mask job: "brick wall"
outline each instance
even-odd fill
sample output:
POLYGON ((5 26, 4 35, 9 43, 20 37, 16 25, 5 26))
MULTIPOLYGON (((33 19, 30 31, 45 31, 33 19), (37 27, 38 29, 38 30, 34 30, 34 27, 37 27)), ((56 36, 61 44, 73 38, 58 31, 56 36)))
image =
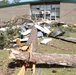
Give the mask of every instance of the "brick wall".
POLYGON ((27 5, 21 5, 8 7, 2 8, 0 8, 0 19, 4 20, 2 21, 7 21, 11 19, 12 17, 24 15, 26 14, 29 15, 31 14, 30 8, 30 4, 25 4, 27 5))
POLYGON ((60 21, 65 22, 71 24, 72 24, 76 23, 76 3, 60 3, 60 21))

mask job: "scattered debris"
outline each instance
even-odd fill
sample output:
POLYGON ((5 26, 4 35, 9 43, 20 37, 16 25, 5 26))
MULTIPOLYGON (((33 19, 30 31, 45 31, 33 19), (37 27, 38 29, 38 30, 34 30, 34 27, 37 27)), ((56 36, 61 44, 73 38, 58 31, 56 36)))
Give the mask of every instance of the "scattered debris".
POLYGON ((51 31, 45 26, 44 25, 44 29, 48 32, 49 35, 51 31))
POLYGON ((67 24, 64 22, 60 22, 59 21, 58 26, 62 26, 67 24))
POLYGON ((53 32, 53 37, 56 37, 64 34, 65 32, 63 30, 59 29, 53 32))
MULTIPOLYGON (((22 42, 27 42, 29 38, 24 38, 19 40, 22 42)), ((12 41, 11 42, 15 43, 16 41, 16 39, 12 41)))
POLYGON ((21 35, 29 35, 27 34, 31 33, 31 29, 26 30, 25 32, 21 32, 21 35))
POLYGON ((9 52, 10 48, 5 48, 2 50, 8 50, 9 52))
POLYGON ((44 36, 42 32, 40 31, 38 31, 37 36, 39 38, 43 38, 44 36))
POLYGON ((0 31, 6 31, 6 29, 4 28, 0 28, 0 31))
POLYGON ((47 28, 46 27, 44 28, 39 25, 35 25, 36 28, 47 34, 50 34, 52 32, 47 28))
POLYGON ((52 21, 47 19, 42 21, 42 22, 49 24, 53 23, 52 22, 52 21))
POLYGON ((26 29, 25 26, 20 26, 20 27, 23 32, 27 30, 26 29))
POLYGON ((68 41, 71 42, 76 43, 76 38, 63 36, 59 36, 61 37, 56 37, 62 40, 68 41))
POLYGON ((46 44, 52 40, 52 38, 44 38, 41 42, 41 44, 46 44))
POLYGON ((34 23, 32 22, 26 22, 22 25, 26 28, 28 28, 28 29, 33 27, 34 25, 34 23))
POLYGON ((69 26, 67 25, 62 25, 64 28, 69 26))

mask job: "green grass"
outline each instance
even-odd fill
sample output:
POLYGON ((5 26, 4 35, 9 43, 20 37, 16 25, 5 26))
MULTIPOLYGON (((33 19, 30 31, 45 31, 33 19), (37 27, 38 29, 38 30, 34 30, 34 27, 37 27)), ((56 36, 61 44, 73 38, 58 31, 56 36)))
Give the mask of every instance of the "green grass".
MULTIPOLYGON (((68 68, 65 67, 61 68, 43 68, 43 72, 42 75, 75 75, 76 73, 76 68, 68 68), (55 73, 52 71, 57 71, 55 73)), ((37 70, 38 72, 38 69, 37 70)), ((37 75, 37 74, 36 73, 36 75, 37 75)))
POLYGON ((38 44, 38 50, 37 51, 41 53, 76 54, 76 44, 74 43, 63 41, 58 39, 54 39, 54 38, 52 38, 52 41, 49 42, 49 45, 43 45, 43 44, 41 44, 40 43, 38 44), (52 44, 55 46, 59 48, 55 48, 55 47, 49 46, 52 44), (59 49, 60 48, 60 49, 59 49))

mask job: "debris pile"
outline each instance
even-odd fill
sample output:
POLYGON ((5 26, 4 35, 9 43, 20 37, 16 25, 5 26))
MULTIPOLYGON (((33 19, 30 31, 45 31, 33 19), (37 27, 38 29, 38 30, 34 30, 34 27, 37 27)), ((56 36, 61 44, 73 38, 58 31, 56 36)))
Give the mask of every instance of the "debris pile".
MULTIPOLYGON (((8 40, 6 42, 8 41, 8 44, 5 46, 4 47, 8 46, 6 47, 8 47, 9 42, 16 42, 16 38, 20 38, 20 41, 23 42, 28 40, 29 35, 31 32, 32 27, 35 26, 33 27, 37 28, 37 36, 38 38, 42 38, 46 39, 43 37, 47 37, 47 38, 51 37, 58 38, 62 40, 64 38, 64 40, 66 41, 68 41, 68 40, 66 40, 65 40, 66 38, 65 37, 68 37, 64 35, 69 33, 67 32, 70 31, 68 32, 72 31, 76 31, 75 27, 73 27, 75 24, 72 26, 65 24, 64 22, 60 22, 60 23, 56 21, 55 23, 55 21, 43 20, 39 22, 38 20, 38 22, 33 20, 28 19, 23 16, 24 17, 20 17, 16 18, 15 16, 15 18, 10 20, 11 21, 6 22, 2 22, 5 24, 5 28, 4 26, 2 27, 1 25, 0 32, 3 32, 1 34, 5 33, 4 34, 4 38, 5 37, 7 38, 4 40, 8 40)), ((69 40, 69 41, 71 42, 71 40, 69 40)), ((72 36, 71 38, 73 38, 72 36)), ((74 43, 74 40, 73 41, 74 43)))
MULTIPOLYGON (((22 66, 22 68, 18 75, 20 75, 22 72, 24 75, 25 68, 30 67, 31 67, 32 71, 33 69, 33 75, 35 72, 35 67, 36 63, 42 63, 51 64, 55 64, 69 66, 76 66, 76 60, 73 59, 76 59, 76 55, 74 54, 75 55, 67 54, 47 54, 39 53, 37 52, 38 44, 38 38, 40 38, 41 39, 39 43, 40 44, 44 44, 45 46, 48 45, 49 42, 53 40, 53 38, 59 39, 72 42, 76 43, 76 38, 70 37, 65 36, 65 35, 69 30, 69 32, 73 31, 73 28, 70 28, 72 27, 63 23, 59 23, 55 22, 57 24, 53 25, 55 23, 51 21, 51 22, 46 20, 46 21, 39 22, 35 21, 34 21, 27 19, 21 18, 23 19, 18 18, 20 19, 14 18, 16 19, 8 22, 6 22, 7 27, 6 25, 6 27, 1 27, 0 30, 0 39, 1 37, 0 43, 0 47, 6 47, 2 45, 6 44, 10 45, 10 43, 16 43, 16 45, 15 45, 11 48, 10 49, 10 54, 9 58, 13 59, 14 60, 18 60, 18 64, 22 66)), ((63 48, 58 47, 51 43, 50 46, 63 50, 68 50, 63 48)), ((75 29, 74 31, 76 31, 75 29)))
MULTIPOLYGON (((75 59, 76 59, 76 55, 66 54, 45 54, 36 52, 38 44, 36 43, 38 43, 37 38, 37 30, 34 26, 31 31, 31 33, 28 40, 25 44, 23 44, 18 40, 16 41, 19 47, 13 48, 11 49, 10 58, 15 59, 13 60, 18 60, 21 62, 18 64, 23 65, 22 68, 22 69, 20 70, 24 71, 23 74, 25 71, 25 70, 26 67, 27 69, 27 64, 29 64, 30 68, 31 66, 33 70, 33 74, 35 74, 35 67, 36 63, 42 63, 51 64, 55 64, 69 66, 76 66, 76 60, 72 60, 75 59), (24 69, 23 67, 25 67, 24 69)), ((41 42, 44 44, 45 44, 51 40, 52 39, 45 39, 41 42)))

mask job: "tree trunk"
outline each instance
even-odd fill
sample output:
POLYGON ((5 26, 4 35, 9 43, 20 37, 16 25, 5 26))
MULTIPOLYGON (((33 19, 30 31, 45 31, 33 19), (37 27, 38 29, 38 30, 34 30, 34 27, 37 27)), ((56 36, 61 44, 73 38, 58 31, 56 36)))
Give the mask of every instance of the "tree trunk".
POLYGON ((76 55, 66 54, 45 54, 33 52, 32 54, 32 58, 30 58, 30 56, 29 52, 20 52, 16 54, 17 53, 13 53, 13 54, 16 58, 17 60, 21 60, 29 62, 34 62, 41 63, 54 64, 62 65, 71 66, 75 66, 76 64, 76 55))
POLYGON ((37 29, 34 27, 33 27, 29 37, 29 40, 25 43, 27 44, 31 44, 31 42, 33 46, 31 47, 33 47, 32 50, 32 51, 36 51, 37 49, 38 44, 37 37, 37 29))

